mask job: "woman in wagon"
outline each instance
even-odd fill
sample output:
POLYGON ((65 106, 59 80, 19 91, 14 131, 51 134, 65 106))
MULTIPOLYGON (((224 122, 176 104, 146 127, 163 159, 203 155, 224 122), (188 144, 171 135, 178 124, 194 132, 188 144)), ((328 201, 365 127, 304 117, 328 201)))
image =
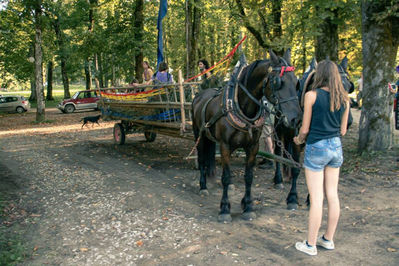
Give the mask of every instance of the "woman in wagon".
MULTIPOLYGON (((154 74, 152 68, 150 66, 148 61, 143 61, 143 63, 142 65, 144 70, 142 76, 143 82, 142 84, 149 85, 152 83, 152 77, 154 74)), ((134 80, 132 83, 133 86, 137 86, 141 84, 134 80)))
POLYGON ((162 62, 159 64, 158 71, 152 76, 152 80, 154 84, 163 83, 174 83, 173 77, 172 74, 170 74, 168 70, 169 70, 168 65, 166 62, 162 62))
MULTIPOLYGON (((204 59, 202 59, 198 61, 198 66, 201 73, 202 73, 209 69, 210 67, 208 61, 204 59)), ((209 78, 211 75, 212 74, 210 70, 209 72, 208 72, 203 75, 199 77, 201 81, 202 80, 209 78)))
POLYGON ((326 249, 331 250, 335 248, 333 240, 340 214, 340 207, 338 195, 338 190, 339 172, 343 161, 341 137, 346 134, 349 110, 349 98, 347 93, 343 88, 339 72, 336 64, 329 60, 324 60, 317 65, 315 76, 315 81, 312 90, 306 93, 305 98, 303 120, 298 136, 294 137, 294 142, 298 145, 306 143, 304 162, 306 181, 310 197, 310 204, 308 232, 306 241, 296 243, 296 249, 309 255, 317 255, 317 250, 316 245, 320 246, 326 249), (324 191, 328 202, 328 216, 327 229, 323 235, 318 238, 318 234, 322 219, 322 215, 324 191))

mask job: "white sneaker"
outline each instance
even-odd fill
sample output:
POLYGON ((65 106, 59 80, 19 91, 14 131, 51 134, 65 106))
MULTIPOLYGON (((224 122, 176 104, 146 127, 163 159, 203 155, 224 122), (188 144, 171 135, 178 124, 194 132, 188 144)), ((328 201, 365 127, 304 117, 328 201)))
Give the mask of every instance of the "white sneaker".
POLYGON ((333 250, 335 248, 334 243, 332 240, 326 240, 322 237, 324 236, 320 236, 317 240, 317 245, 322 247, 328 250, 333 250))
POLYGON ((297 242, 295 246, 297 250, 298 250, 312 256, 317 255, 317 250, 316 246, 313 246, 309 247, 306 242, 306 240, 302 241, 304 242, 297 242))

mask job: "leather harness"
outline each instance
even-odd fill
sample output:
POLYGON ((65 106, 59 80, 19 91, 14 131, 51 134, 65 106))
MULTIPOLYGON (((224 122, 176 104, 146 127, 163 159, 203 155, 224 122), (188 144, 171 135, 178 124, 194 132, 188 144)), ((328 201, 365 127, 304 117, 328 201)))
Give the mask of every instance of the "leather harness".
MULTIPOLYGON (((212 126, 221 118, 225 116, 228 123, 234 128, 242 132, 248 132, 251 138, 253 137, 252 129, 261 128, 264 124, 266 112, 264 106, 253 96, 249 92, 239 80, 243 71, 245 64, 240 64, 240 65, 235 76, 233 72, 233 74, 225 89, 222 91, 215 90, 215 94, 206 101, 201 112, 201 119, 203 122, 200 132, 205 131, 207 138, 215 142, 218 142, 211 133, 209 128, 212 126), (238 86, 256 103, 260 106, 258 111, 254 118, 248 118, 242 111, 238 102, 238 86), (223 93, 222 107, 210 120, 206 122, 206 110, 209 103, 221 94, 223 93)), ((251 64, 251 68, 249 69, 245 78, 245 84, 247 84, 248 77, 256 66, 257 64, 251 64)))

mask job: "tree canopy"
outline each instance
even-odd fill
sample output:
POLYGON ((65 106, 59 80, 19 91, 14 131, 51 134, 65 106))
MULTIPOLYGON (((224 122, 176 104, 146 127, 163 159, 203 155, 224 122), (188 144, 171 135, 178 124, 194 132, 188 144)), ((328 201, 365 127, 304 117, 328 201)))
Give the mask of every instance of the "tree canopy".
MULTIPOLYGON (((304 71, 312 58, 340 60, 347 55, 349 62, 349 73, 355 80, 359 77, 364 67, 362 39, 366 34, 362 29, 362 8, 366 4, 370 6, 369 18, 379 25, 397 20, 399 16, 399 3, 395 0, 383 0, 379 1, 361 0, 328 1, 320 0, 233 0, 168 0, 168 14, 163 21, 163 39, 165 60, 173 70, 182 69, 186 77, 198 73, 197 63, 198 59, 206 59, 213 65, 231 50, 244 34, 248 36, 242 48, 249 61, 267 57, 267 51, 270 47, 280 54, 289 47, 292 49, 292 62, 296 67, 296 73, 299 77, 304 71)), ((41 0, 41 30, 43 57, 43 64, 54 64, 54 80, 63 83, 65 92, 64 97, 69 97, 69 83, 78 82, 91 89, 93 79, 99 87, 130 83, 135 78, 140 80, 142 69, 141 65, 143 60, 148 61, 152 67, 156 68, 157 52, 157 24, 159 1, 135 0, 41 0)), ((11 89, 26 89, 30 86, 34 92, 35 66, 31 59, 35 54, 35 10, 38 0, 0 0, 0 87, 11 89)), ((393 46, 394 51, 392 60, 397 62, 397 42, 393 46)), ((399 27, 392 27, 393 35, 398 35, 399 27)))

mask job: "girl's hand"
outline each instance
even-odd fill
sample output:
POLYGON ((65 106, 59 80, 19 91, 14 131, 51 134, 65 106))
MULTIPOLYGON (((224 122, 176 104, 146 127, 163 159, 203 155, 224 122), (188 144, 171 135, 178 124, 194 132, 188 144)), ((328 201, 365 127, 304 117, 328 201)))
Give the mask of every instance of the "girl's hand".
POLYGON ((299 137, 300 136, 295 136, 293 139, 293 140, 296 145, 300 145, 304 143, 304 140, 300 140, 299 137))

